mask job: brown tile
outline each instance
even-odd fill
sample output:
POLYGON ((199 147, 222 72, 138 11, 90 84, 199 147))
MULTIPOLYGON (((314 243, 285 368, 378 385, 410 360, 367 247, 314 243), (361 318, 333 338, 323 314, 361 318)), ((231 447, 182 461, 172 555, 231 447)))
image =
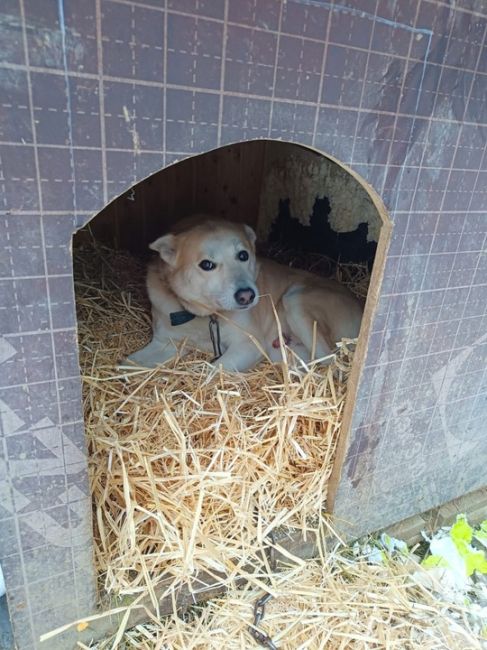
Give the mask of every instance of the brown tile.
MULTIPOLYGON (((444 112, 449 105, 448 111, 450 115, 462 117, 465 111, 466 104, 466 100, 470 92, 474 78, 473 73, 463 71, 451 68, 443 68, 442 74, 439 81, 437 101, 444 112)), ((477 93, 473 92, 472 97, 468 105, 467 115, 466 119, 470 121, 479 120, 481 114, 477 99, 477 93)))
POLYGON ((50 293, 50 308, 53 328, 67 328, 76 326, 76 320, 74 300, 74 292, 72 276, 68 275, 48 278, 49 289, 50 293))
POLYGON ((477 16, 473 16, 462 12, 456 12, 453 18, 454 22, 453 31, 457 36, 449 40, 445 58, 445 64, 468 69, 474 69, 478 60, 485 30, 486 25, 485 20, 481 21, 477 16))
POLYGON ((434 64, 425 64, 423 60, 419 61, 413 61, 408 64, 404 85, 403 93, 399 103, 399 111, 403 113, 416 114, 424 116, 432 115, 437 97, 437 93, 441 69, 440 65, 434 64))
POLYGON ((22 70, 5 68, 0 70, 0 86, 2 89, 2 109, 0 113, 0 139, 7 142, 32 143, 32 136, 31 116, 29 108, 29 99, 26 72, 22 70))
POLYGON ((79 372, 79 367, 77 349, 76 329, 59 332, 55 332, 54 337, 56 359, 57 375, 62 379, 76 376, 79 372))
POLYGON ((223 101, 222 130, 222 137, 224 141, 233 142, 245 139, 264 137, 268 136, 269 132, 270 115, 271 105, 270 101, 257 99, 225 96, 223 101))
POLYGON ((260 0, 258 3, 251 0, 229 0, 228 17, 229 21, 256 27, 260 27, 271 30, 277 30, 279 22, 279 15, 281 4, 278 0, 260 0))
POLYGON ((481 285, 473 286, 470 291, 468 297, 468 302, 467 302, 464 314, 465 317, 473 317, 482 315, 482 316, 486 314, 487 306, 487 285, 481 285))
POLYGON ((74 219, 73 215, 67 214, 62 215, 44 215, 42 219, 43 223, 45 242, 45 250, 48 274, 52 275, 65 274, 69 274, 72 269, 71 238, 75 228, 74 219))
POLYGON ((69 77, 69 87, 71 107, 71 122, 73 146, 82 146, 99 147, 101 143, 100 130, 100 120, 99 97, 98 81, 90 79, 74 77, 69 77))
POLYGON ((13 588, 21 587, 23 583, 22 566, 18 546, 16 549, 16 543, 17 541, 14 537, 6 549, 8 554, 2 557, 2 571, 4 575, 5 581, 8 589, 13 588))
POLYGON ((75 0, 64 0, 64 13, 66 29, 66 61, 68 70, 74 72, 90 73, 97 74, 98 70, 98 53, 96 39, 96 0, 85 0, 82 4, 75 0))
POLYGON ((324 107, 319 109, 319 113, 315 141, 315 145, 325 153, 331 153, 344 161, 350 161, 353 148, 358 113, 353 110, 341 110, 324 107))
POLYGON ((283 5, 282 26, 282 32, 325 41, 330 12, 325 6, 307 5, 290 2, 283 5))
POLYGON ((39 201, 37 189, 36 171, 34 149, 29 146, 14 146, 0 145, 0 159, 2 163, 3 182, 0 182, 0 206, 3 211, 39 210, 39 201))
POLYGON ((372 110, 376 110, 392 112, 396 112, 399 102, 402 82, 405 72, 405 63, 403 59, 386 55, 371 53, 368 60, 367 69, 365 73, 364 86, 361 102, 361 106, 372 110))
POLYGON ((7 19, 6 19, 2 34, 2 47, 0 51, 0 61, 8 63, 20 64, 24 64, 24 52, 20 4, 19 0, 5 0, 2 4, 2 12, 7 19))
POLYGON ((0 317, 2 324, 1 330, 5 333, 17 333, 49 329, 49 314, 45 278, 33 278, 31 279, 19 279, 5 280, 0 283, 0 290, 1 300, 0 317))
POLYGON ((87 0, 81 9, 76 0, 65 0, 63 6, 64 16, 64 24, 62 26, 57 4, 53 3, 47 6, 43 6, 33 0, 25 0, 24 4, 25 8, 27 38, 30 64, 40 67, 62 69, 66 66, 68 71, 96 73, 97 69, 97 59, 95 9, 95 0, 87 0), (66 47, 66 57, 63 56, 63 41, 66 47))
POLYGON ((127 190, 136 183, 136 155, 131 152, 108 151, 106 154, 107 174, 107 188, 109 201, 127 190))
POLYGON ((105 82, 105 123, 106 143, 108 148, 119 148, 131 150, 137 147, 141 149, 163 151, 164 95, 163 88, 114 82, 105 82))
POLYGON ((483 150, 481 143, 487 141, 487 127, 473 126, 464 124, 461 128, 460 138, 458 144, 458 146, 453 163, 455 168, 479 169, 482 161, 483 150))
POLYGON ((298 105, 287 102, 279 102, 275 101, 273 105, 273 109, 271 125, 271 137, 278 139, 289 140, 296 140, 303 143, 311 143, 313 138, 314 126, 314 122, 316 114, 316 109, 312 106, 306 106, 298 105))
POLYGON ((305 39, 282 35, 279 42, 275 91, 276 97, 315 102, 318 98, 324 49, 324 44, 309 41, 305 39))
POLYGON ((394 118, 390 115, 370 111, 360 113, 358 117, 358 122, 353 151, 353 157, 355 162, 363 162, 386 163, 388 158, 389 152, 394 131, 394 118))
POLYGON ((50 144, 67 145, 69 141, 69 122, 67 89, 64 77, 59 75, 42 73, 31 73, 33 99, 34 117, 37 141, 40 144, 50 144))
POLYGON ((440 170, 428 168, 423 168, 419 176, 419 185, 413 197, 412 205, 412 209, 416 211, 428 211, 437 212, 441 207, 444 194, 448 184, 449 174, 448 170, 440 170))
MULTIPOLYGON (((224 16, 225 4, 224 0, 167 0, 167 6, 169 11, 174 10, 176 11, 223 19, 224 16)), ((156 4, 160 6, 161 0, 152 0, 145 4, 156 4)))
MULTIPOLYGON (((417 27, 429 29, 432 33, 429 49, 429 60, 438 63, 443 63, 447 45, 448 26, 450 19, 450 8, 444 6, 440 6, 432 3, 422 2, 419 11, 417 23, 417 27)), ((413 41, 411 56, 419 59, 423 58, 428 45, 428 39, 424 37, 413 41)))
MULTIPOLYGON (((70 423, 81 420, 83 416, 82 411, 81 381, 78 375, 76 377, 69 379, 63 379, 58 381, 59 397, 59 406, 61 414, 61 423, 63 424, 70 423)), ((86 466, 84 466, 84 470, 86 473, 86 466)))
POLYGON ((228 27, 228 34, 225 69, 225 90, 265 96, 271 96, 274 79, 274 72, 277 41, 277 35, 232 25, 228 27))
POLYGON ((404 0, 399 4, 392 4, 387 1, 389 0, 379 0, 377 11, 377 15, 383 18, 411 26, 413 25, 417 9, 417 2, 414 0, 404 0))
POLYGON ((128 5, 106 1, 102 5, 103 61, 103 70, 105 75, 132 79, 138 79, 163 83, 163 44, 164 25, 162 12, 148 8, 135 5, 128 5))
POLYGON ((463 171, 453 170, 450 177, 443 205, 444 209, 449 211, 462 210, 467 209, 470 204, 471 195, 474 188, 477 177, 476 172, 463 171))
POLYGON ((24 215, 21 219, 16 215, 4 215, 0 221, 0 263, 0 277, 31 276, 44 276, 44 265, 42 245, 41 224, 39 215, 24 215))
POLYGON ((322 95, 321 102, 332 104, 337 104, 347 106, 359 106, 365 73, 366 63, 366 59, 361 51, 343 46, 329 45, 326 56, 325 75, 323 80, 322 95))
POLYGON ((393 55, 408 56, 409 50, 414 34, 407 30, 400 27, 394 27, 388 24, 377 22, 374 25, 374 31, 371 45, 371 49, 377 52, 381 52, 393 55))
POLYGON ((197 152, 211 149, 217 146, 219 103, 218 97, 212 94, 174 90, 167 90, 167 116, 166 147, 168 151, 180 151, 197 152))
POLYGON ((353 44, 354 46, 368 49, 372 30, 373 22, 370 17, 361 15, 359 12, 351 11, 342 11, 338 10, 332 12, 331 18, 330 41, 336 43, 347 45, 353 44))
POLYGON ((478 174, 474 189, 472 193, 470 207, 471 210, 484 210, 487 200, 487 171, 482 171, 478 173, 478 174))
POLYGON ((77 149, 73 153, 75 176, 74 188, 76 209, 82 211, 91 211, 96 212, 104 208, 103 191, 102 156, 100 151, 77 149))
POLYGON ((214 89, 220 88, 221 76, 223 41, 223 28, 222 24, 212 21, 185 16, 168 14, 167 81, 172 84, 214 89))
POLYGON ((68 211, 73 209, 75 205, 73 167, 70 150, 66 148, 56 148, 52 147, 46 148, 39 147, 38 154, 42 197, 43 209, 49 211, 68 211))

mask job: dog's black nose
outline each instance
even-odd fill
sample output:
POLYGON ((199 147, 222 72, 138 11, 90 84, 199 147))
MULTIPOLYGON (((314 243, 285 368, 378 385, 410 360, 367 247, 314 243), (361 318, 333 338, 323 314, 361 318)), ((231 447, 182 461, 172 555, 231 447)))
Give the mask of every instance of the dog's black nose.
POLYGON ((236 302, 240 305, 249 305, 254 301, 255 297, 255 293, 253 289, 249 288, 245 288, 243 289, 239 289, 234 295, 236 302))

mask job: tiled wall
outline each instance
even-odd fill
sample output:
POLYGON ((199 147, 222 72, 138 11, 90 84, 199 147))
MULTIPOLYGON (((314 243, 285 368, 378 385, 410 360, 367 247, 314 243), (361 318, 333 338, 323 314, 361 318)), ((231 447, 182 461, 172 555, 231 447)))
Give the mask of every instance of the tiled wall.
MULTIPOLYGON (((38 634, 91 611, 94 585, 90 562, 90 502, 87 484, 69 245, 71 233, 119 193, 149 174, 178 159, 242 139, 269 137, 314 145, 349 164, 375 187, 389 208, 395 227, 354 415, 352 434, 336 505, 338 515, 355 523, 358 532, 397 520, 485 484, 487 393, 487 157, 487 90, 487 0, 457 0, 454 8, 446 2, 425 0, 345 0, 341 3, 305 0, 3 0, 0 11, 0 415, 0 560, 5 574, 17 641, 23 650, 35 648, 38 634)), ((68 639, 50 641, 50 649, 69 647, 68 639)))

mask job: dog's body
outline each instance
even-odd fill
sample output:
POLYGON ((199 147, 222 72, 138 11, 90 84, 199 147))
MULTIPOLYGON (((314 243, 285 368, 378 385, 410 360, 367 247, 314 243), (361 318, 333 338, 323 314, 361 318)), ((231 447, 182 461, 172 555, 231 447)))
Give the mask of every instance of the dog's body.
POLYGON ((192 346, 205 351, 214 351, 209 329, 210 317, 217 314, 222 355, 217 361, 226 369, 240 371, 250 369, 266 355, 273 361, 282 360, 282 353, 279 342, 283 341, 304 360, 327 357, 342 338, 358 337, 362 314, 361 305, 344 286, 330 279, 324 279, 307 272, 286 267, 271 261, 255 258, 255 233, 247 226, 198 216, 182 224, 176 231, 157 240, 151 246, 161 257, 149 266, 147 281, 148 294, 152 304, 153 339, 146 347, 130 356, 129 360, 143 366, 153 367, 175 356, 177 344, 185 340, 192 346), (280 338, 273 304, 283 333, 280 338), (182 324, 170 324, 176 320, 182 324))

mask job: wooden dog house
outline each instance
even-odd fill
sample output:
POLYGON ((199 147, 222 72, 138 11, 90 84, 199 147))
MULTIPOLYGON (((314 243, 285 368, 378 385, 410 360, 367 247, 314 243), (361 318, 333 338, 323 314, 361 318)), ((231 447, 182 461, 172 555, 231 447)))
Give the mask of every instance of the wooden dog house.
MULTIPOLYGON (((346 427, 333 480, 333 514, 357 537, 485 487, 487 319, 485 101, 487 12, 482 0, 464 0, 453 7, 438 0, 386 2, 351 0, 339 5, 319 0, 144 0, 61 0, 57 3, 10 0, 1 9, 3 29, 0 130, 1 261, 0 358, 0 555, 17 646, 23 650, 47 646, 38 641, 42 633, 94 611, 96 604, 91 552, 91 511, 78 371, 71 249, 72 235, 121 194, 129 201, 134 186, 178 161, 220 149, 223 158, 228 145, 266 139, 268 155, 273 141, 305 146, 338 161, 376 190, 393 223, 392 235, 385 215, 378 248, 346 427)), ((47 641, 51 649, 74 647, 75 632, 47 641)))

